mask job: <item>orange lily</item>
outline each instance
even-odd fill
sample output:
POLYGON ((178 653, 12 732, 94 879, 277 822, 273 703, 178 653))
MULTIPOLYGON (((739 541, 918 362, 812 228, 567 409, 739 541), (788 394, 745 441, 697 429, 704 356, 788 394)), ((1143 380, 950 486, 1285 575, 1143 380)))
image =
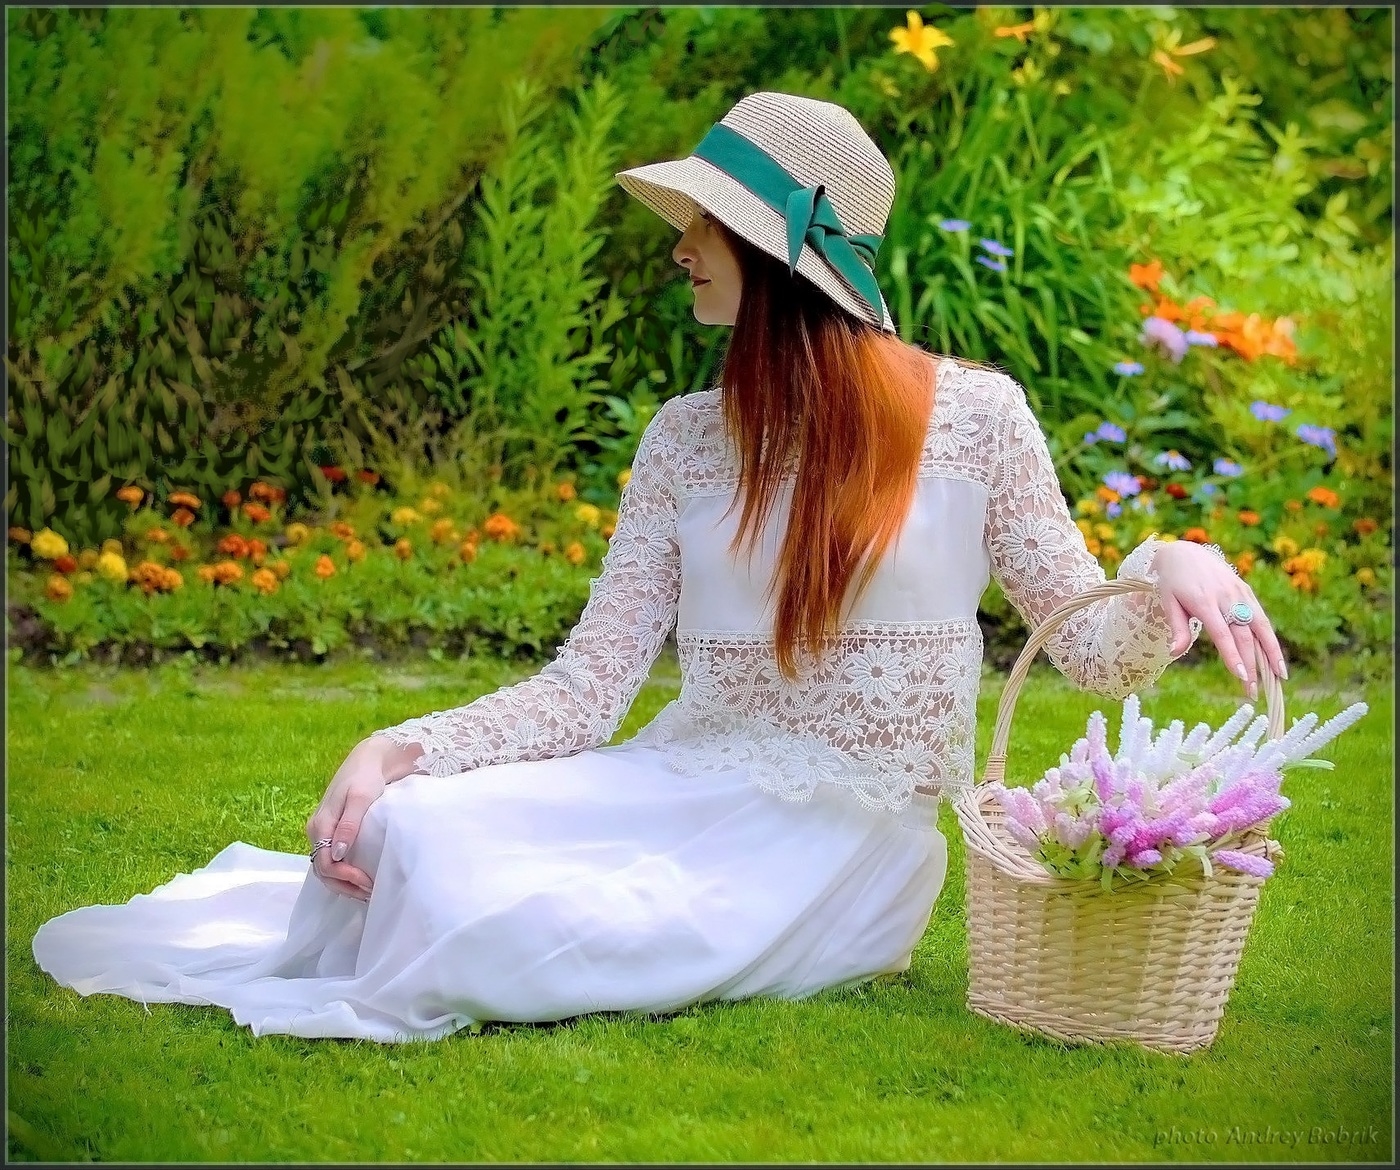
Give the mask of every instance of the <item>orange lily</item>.
POLYGON ((1030 21, 1018 25, 997 27, 994 31, 995 37, 1015 37, 1020 44, 1025 44, 1027 35, 1036 29, 1036 21, 1030 21))

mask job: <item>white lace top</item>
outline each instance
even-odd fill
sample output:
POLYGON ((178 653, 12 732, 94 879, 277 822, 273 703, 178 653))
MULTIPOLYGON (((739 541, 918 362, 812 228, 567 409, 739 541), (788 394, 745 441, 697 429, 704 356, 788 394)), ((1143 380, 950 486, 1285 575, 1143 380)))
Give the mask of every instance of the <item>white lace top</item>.
MULTIPOLYGON (((916 791, 951 796, 973 784, 975 712, 984 646, 975 612, 992 574, 1032 629, 1053 609, 1106 578, 1066 507, 1041 428, 1014 379, 944 361, 941 366, 913 505, 896 543, 892 544, 822 667, 789 684, 777 670, 771 643, 775 598, 764 598, 781 543, 794 481, 789 473, 752 558, 727 552, 741 509, 720 520, 738 486, 737 454, 724 430, 719 389, 695 392, 667 401, 657 412, 642 437, 620 504, 614 535, 579 621, 555 657, 539 674, 454 709, 431 713, 376 732, 398 744, 424 747, 417 771, 443 777, 493 763, 566 756, 605 745, 620 724, 670 633, 675 629, 683 680, 680 694, 629 741, 660 749, 673 770, 690 773, 746 765, 754 782, 786 799, 804 800, 821 784, 840 785, 869 807, 898 812, 916 791)), ((1100 600, 1071 617, 1046 646, 1052 660, 1078 687, 1118 698, 1155 680, 1169 662, 1170 627, 1156 595, 1140 592, 1100 600)), ((1151 536, 1123 559, 1119 575, 1156 580, 1151 564, 1157 541, 1151 536)))

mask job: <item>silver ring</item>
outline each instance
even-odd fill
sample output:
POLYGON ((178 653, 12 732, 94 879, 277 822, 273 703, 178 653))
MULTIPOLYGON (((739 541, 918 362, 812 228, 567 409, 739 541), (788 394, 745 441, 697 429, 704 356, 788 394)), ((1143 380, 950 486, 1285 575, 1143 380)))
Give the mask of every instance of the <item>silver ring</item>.
POLYGON ((319 839, 314 844, 309 856, 313 863, 317 853, 320 849, 329 847, 333 844, 331 839, 319 839))
POLYGON ((1253 621, 1254 615, 1253 607, 1242 601, 1234 603, 1224 615, 1227 624, 1239 624, 1246 625, 1253 621))

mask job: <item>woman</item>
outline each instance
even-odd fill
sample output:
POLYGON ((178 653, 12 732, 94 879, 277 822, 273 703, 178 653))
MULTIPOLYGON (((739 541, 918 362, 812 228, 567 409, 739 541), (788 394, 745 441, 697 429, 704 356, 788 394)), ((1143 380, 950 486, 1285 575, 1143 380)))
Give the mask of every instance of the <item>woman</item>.
MULTIPOLYGON (((948 851, 935 820, 939 798, 969 791, 982 645, 975 609, 993 574, 1030 625, 1104 577, 1067 512, 1040 429, 1015 381, 977 363, 934 359, 897 338, 872 267, 895 191, 887 160, 844 108, 775 92, 742 99, 685 159, 622 171, 621 184, 684 232, 672 255, 690 276, 700 322, 734 326, 719 387, 667 401, 645 429, 603 566, 580 620, 555 659, 536 676, 465 705, 380 730, 351 751, 307 825, 312 861, 235 842, 204 868, 124 905, 81 908, 45 924, 33 942, 39 964, 78 991, 224 1006, 255 1031, 392 1040, 441 1037, 474 1020, 548 1021, 594 1010, 670 1011, 696 1001, 764 994, 794 998, 906 968, 944 881, 948 851), (674 628, 684 675, 681 695, 627 743, 607 744, 674 628)), ((1256 639, 1282 674, 1280 647, 1247 585, 1210 549, 1149 538, 1124 560, 1121 573, 1155 582, 1155 591, 1115 596, 1077 612, 1047 645, 1052 661, 1080 686, 1117 697, 1152 682, 1204 627, 1253 696, 1256 639)))

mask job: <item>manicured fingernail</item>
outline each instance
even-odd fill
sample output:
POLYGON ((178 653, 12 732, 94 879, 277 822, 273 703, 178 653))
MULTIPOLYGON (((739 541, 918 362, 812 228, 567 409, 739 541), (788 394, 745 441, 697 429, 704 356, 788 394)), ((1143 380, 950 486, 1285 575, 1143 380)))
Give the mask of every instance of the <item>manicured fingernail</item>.
POLYGON ((1249 683, 1249 695, 1252 700, 1257 700, 1258 696, 1258 688, 1256 683, 1249 683))
MULTIPOLYGON (((1248 676, 1246 668, 1242 662, 1235 667, 1235 672, 1242 681, 1248 681, 1248 676)), ((333 858, 339 861, 339 856, 333 851, 333 858)))
POLYGON ((1285 680, 1288 678, 1288 674, 1285 661, 1282 658, 1277 661, 1277 672, 1279 677, 1285 680))
POLYGON ((348 850, 348 845, 344 842, 334 842, 332 849, 332 859, 337 862, 341 861, 348 850))

